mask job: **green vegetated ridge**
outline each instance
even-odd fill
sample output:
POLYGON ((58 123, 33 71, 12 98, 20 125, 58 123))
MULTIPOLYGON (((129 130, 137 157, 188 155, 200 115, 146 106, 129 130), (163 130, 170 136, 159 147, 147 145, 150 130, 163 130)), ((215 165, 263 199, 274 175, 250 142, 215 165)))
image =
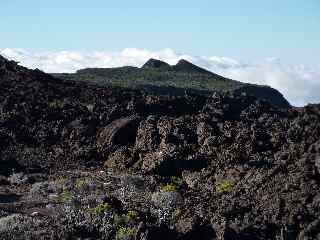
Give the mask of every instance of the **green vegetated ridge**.
POLYGON ((283 97, 281 93, 271 87, 258 85, 248 84, 226 78, 208 71, 193 64, 185 60, 180 60, 177 64, 172 66, 164 62, 155 59, 151 59, 140 68, 128 66, 113 68, 90 68, 79 70, 75 73, 53 74, 54 76, 68 80, 92 82, 104 85, 108 85, 141 89, 151 93, 164 95, 168 94, 173 95, 184 95, 187 89, 190 93, 211 95, 213 91, 233 93, 237 95, 245 93, 245 94, 252 95, 260 99, 264 99, 279 107, 289 107, 290 105, 287 100, 283 97))

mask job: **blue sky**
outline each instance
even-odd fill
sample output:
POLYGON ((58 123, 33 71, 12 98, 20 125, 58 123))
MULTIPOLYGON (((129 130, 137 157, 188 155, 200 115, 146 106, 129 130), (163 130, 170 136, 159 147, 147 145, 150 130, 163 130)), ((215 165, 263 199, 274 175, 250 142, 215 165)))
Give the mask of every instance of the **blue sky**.
POLYGON ((248 0, 199 0, 195 1, 181 0, 163 0, 159 1, 141 0, 118 0, 114 1, 98 0, 56 0, 52 1, 38 0, 0 0, 0 27, 1 31, 0 48, 21 48, 34 51, 57 50, 93 50, 116 51, 126 48, 140 48, 152 50, 170 48, 176 51, 200 56, 205 55, 225 56, 252 61, 268 57, 278 57, 289 63, 319 64, 320 60, 320 0, 270 0, 266 1, 248 0))
POLYGON ((20 0, 0 0, 0 54, 30 68, 38 68, 47 72, 73 72, 81 68, 92 67, 140 66, 151 57, 160 59, 172 64, 183 58, 223 76, 249 83, 268 85, 279 90, 293 105, 302 106, 308 103, 320 103, 320 0, 192 0, 163 0, 159 1, 143 0, 20 0))

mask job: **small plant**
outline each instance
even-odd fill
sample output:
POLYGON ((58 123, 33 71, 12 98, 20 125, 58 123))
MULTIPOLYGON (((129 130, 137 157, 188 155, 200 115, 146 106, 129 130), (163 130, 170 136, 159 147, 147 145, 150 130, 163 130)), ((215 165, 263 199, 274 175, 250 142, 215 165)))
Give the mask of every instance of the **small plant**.
POLYGON ((68 178, 65 176, 59 176, 56 180, 58 183, 63 184, 67 182, 68 178))
POLYGON ((113 215, 113 221, 115 226, 120 226, 126 223, 126 219, 122 216, 124 215, 120 215, 116 213, 113 215))
POLYGON ((133 210, 129 210, 126 215, 126 218, 130 221, 134 221, 139 219, 139 213, 137 211, 133 210))
POLYGON ((226 193, 231 192, 234 186, 234 185, 235 184, 230 181, 226 180, 220 183, 216 186, 216 191, 219 193, 226 193))
POLYGON ((93 104, 87 104, 86 106, 88 110, 88 111, 93 112, 94 106, 93 104))
POLYGON ((176 184, 172 183, 167 183, 166 185, 162 185, 160 186, 160 190, 164 192, 169 192, 177 190, 178 186, 176 184))
POLYGON ((116 240, 134 239, 135 236, 137 232, 135 228, 130 228, 120 227, 116 233, 116 240))
POLYGON ((173 183, 177 185, 182 185, 183 183, 183 179, 176 176, 171 176, 170 180, 172 184, 173 183))
POLYGON ((113 207, 108 203, 101 203, 97 205, 93 210, 93 211, 96 215, 100 215, 107 211, 111 209, 113 207))
POLYGON ((173 217, 176 219, 180 217, 181 217, 183 212, 182 212, 181 208, 179 208, 175 209, 175 211, 173 213, 173 217))
POLYGON ((87 180, 85 179, 79 179, 77 180, 75 185, 77 189, 81 189, 85 187, 87 184, 87 180))
POLYGON ((168 192, 178 190, 183 184, 183 179, 180 178, 176 176, 171 176, 169 181, 168 182, 168 183, 160 185, 160 190, 164 192, 168 192))
POLYGON ((55 199, 55 201, 63 203, 68 201, 73 197, 72 193, 68 190, 64 189, 55 199))
POLYGON ((126 214, 120 214, 122 215, 114 214, 114 217, 113 215, 115 225, 120 226, 124 224, 127 224, 128 222, 135 221, 139 220, 139 213, 137 211, 133 210, 129 210, 126 214))
POLYGON ((51 108, 59 109, 64 107, 65 103, 64 105, 64 102, 61 100, 56 99, 54 100, 53 101, 48 103, 48 106, 51 108))

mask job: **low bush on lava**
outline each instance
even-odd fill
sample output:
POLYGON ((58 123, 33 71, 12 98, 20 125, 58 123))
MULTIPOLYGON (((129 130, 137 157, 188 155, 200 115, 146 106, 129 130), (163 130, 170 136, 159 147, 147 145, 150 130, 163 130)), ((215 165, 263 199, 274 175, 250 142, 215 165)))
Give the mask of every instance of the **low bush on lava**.
POLYGON ((221 182, 217 185, 216 186, 216 191, 219 193, 227 193, 232 191, 234 187, 234 183, 228 180, 226 180, 221 182))

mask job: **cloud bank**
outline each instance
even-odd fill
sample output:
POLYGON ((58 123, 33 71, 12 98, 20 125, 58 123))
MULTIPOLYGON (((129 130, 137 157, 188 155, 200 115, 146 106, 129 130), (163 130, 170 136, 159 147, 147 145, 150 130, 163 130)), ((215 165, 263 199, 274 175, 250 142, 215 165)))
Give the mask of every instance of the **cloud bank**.
POLYGON ((265 59, 259 62, 251 63, 242 62, 232 58, 212 56, 193 56, 185 54, 180 54, 171 49, 165 49, 157 51, 151 51, 143 49, 127 48, 119 52, 113 52, 95 51, 91 52, 69 51, 35 52, 31 52, 21 49, 10 49, 0 49, 0 54, 10 59, 20 62, 21 65, 31 68, 38 68, 48 73, 74 72, 80 69, 90 67, 99 67, 142 66, 149 58, 156 58, 167 62, 170 64, 176 64, 179 60, 183 58, 223 76, 248 83, 253 83, 267 85, 277 89, 288 99, 290 103, 296 106, 302 106, 311 103, 320 103, 320 66, 290 65, 282 63, 280 59, 274 58, 265 59))

